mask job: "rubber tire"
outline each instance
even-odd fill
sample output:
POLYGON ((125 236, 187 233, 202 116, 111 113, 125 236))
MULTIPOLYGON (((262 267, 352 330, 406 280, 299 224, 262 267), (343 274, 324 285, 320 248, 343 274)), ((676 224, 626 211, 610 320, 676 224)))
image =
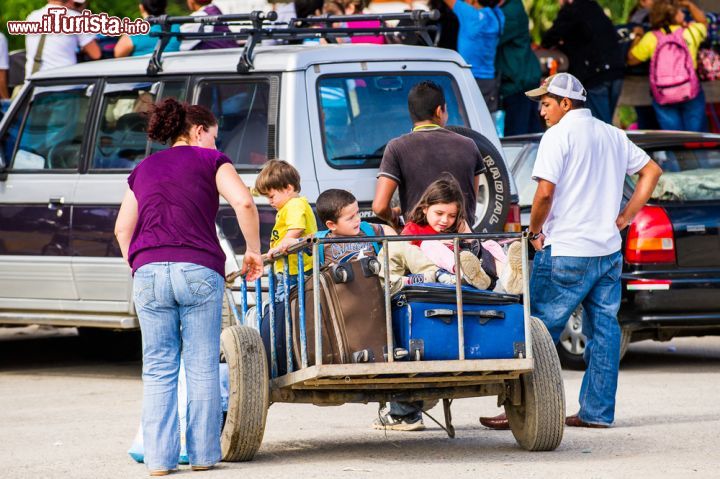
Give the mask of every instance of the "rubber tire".
POLYGON ((235 325, 224 329, 221 334, 221 353, 228 365, 229 377, 229 397, 227 414, 221 437, 222 459, 229 462, 251 461, 260 446, 263 438, 269 401, 268 367, 260 334, 252 327, 235 325))
MULTIPOLYGON (((563 369, 582 371, 586 370, 586 364, 584 358, 584 349, 578 354, 574 354, 558 341, 557 347, 558 355, 563 369)), ((631 340, 632 334, 629 330, 621 327, 620 362, 622 360, 627 352, 631 340)), ((579 309, 582 314, 584 311, 580 305, 579 309)), ((573 318, 568 318, 568 324, 572 319, 573 318)), ((579 333, 584 338, 582 334, 582 329, 579 333)), ((586 342, 585 338, 582 342, 586 342)))
POLYGON ((505 403, 505 409, 513 435, 520 446, 529 451, 550 451, 556 449, 562 441, 565 417, 565 396, 560 364, 553 341, 545 326, 539 319, 531 317, 532 354, 534 359, 533 372, 521 374, 522 396, 522 405, 514 406, 508 402, 505 403))
POLYGON ((483 233, 490 232, 503 232, 511 204, 510 174, 504 162, 504 158, 491 141, 479 132, 462 126, 448 126, 447 129, 473 140, 476 144, 480 152, 486 167, 485 177, 489 189, 488 196, 493 207, 488 206, 483 217, 473 226, 474 231, 483 233))

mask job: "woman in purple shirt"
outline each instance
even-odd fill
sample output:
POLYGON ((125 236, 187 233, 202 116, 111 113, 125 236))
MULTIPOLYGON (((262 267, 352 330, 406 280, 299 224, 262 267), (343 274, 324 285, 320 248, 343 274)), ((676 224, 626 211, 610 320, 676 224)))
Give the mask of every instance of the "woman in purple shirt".
POLYGON ((212 113, 203 106, 181 104, 172 99, 166 99, 154 107, 148 126, 148 138, 164 143, 170 140, 171 148, 153 154, 138 165, 127 180, 129 185, 118 215, 115 231, 123 256, 130 264, 134 277, 134 302, 142 331, 144 392, 142 424, 146 464, 152 476, 165 475, 177 467, 180 449, 177 403, 177 384, 181 354, 185 364, 188 400, 187 449, 192 470, 207 470, 221 459, 220 439, 222 418, 219 378, 219 357, 225 258, 216 234, 215 219, 219 205, 219 195, 223 196, 234 209, 247 246, 241 270, 251 282, 262 274, 258 215, 251 194, 236 172, 230 160, 215 147, 218 125, 212 113))

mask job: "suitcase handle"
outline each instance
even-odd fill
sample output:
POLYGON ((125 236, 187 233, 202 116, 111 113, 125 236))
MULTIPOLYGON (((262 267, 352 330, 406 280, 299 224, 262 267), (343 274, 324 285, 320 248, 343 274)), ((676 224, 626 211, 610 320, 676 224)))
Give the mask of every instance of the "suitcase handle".
MULTIPOLYGON (((480 324, 485 325, 490 319, 505 319, 505 312, 496 310, 487 310, 483 311, 474 311, 464 312, 464 317, 475 317, 479 319, 480 324)), ((427 309, 424 314, 426 318, 438 318, 446 324, 451 324, 453 321, 452 317, 456 316, 456 311, 451 309, 427 309)))

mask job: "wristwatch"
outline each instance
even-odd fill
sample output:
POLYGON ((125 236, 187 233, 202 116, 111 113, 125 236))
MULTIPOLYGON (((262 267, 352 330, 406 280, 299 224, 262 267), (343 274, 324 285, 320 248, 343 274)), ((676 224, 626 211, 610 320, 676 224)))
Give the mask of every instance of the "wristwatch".
POLYGON ((529 230, 529 228, 525 228, 527 229, 525 230, 528 235, 528 236, 529 241, 534 241, 536 240, 543 234, 542 231, 537 233, 534 233, 529 230))

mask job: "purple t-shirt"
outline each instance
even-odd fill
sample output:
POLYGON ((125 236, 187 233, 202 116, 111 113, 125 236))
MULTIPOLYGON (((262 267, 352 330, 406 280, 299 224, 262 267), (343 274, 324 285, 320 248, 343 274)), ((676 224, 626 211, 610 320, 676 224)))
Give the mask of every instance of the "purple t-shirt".
POLYGON ((225 257, 216 235, 215 220, 219 206, 219 195, 215 179, 218 168, 225 163, 231 163, 228 157, 216 150, 190 146, 177 146, 151 155, 139 164, 128 178, 128 183, 138 202, 138 221, 129 246, 129 260, 133 273, 143 265, 155 262, 187 262, 201 265, 214 270, 224 277, 225 257))

